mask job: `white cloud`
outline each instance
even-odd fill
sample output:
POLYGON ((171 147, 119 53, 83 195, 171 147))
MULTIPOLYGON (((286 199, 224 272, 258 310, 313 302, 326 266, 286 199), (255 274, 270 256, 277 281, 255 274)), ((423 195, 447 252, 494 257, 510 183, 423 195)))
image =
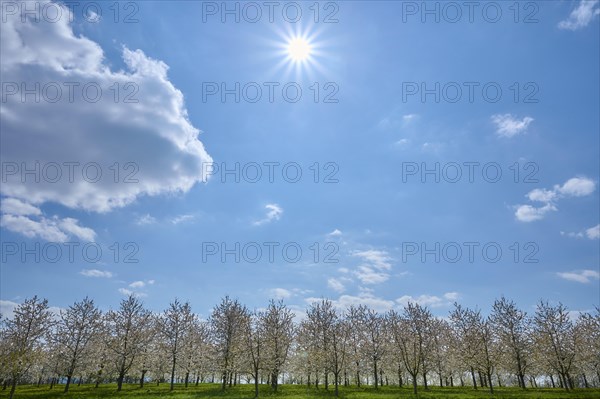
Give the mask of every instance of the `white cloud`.
POLYGON ((409 295, 405 295, 401 297, 396 300, 397 303, 402 306, 406 306, 409 302, 413 303, 417 303, 423 306, 428 306, 433 308, 437 307, 448 306, 450 305, 459 298, 459 294, 456 292, 449 292, 442 295, 442 297, 431 295, 424 294, 417 297, 413 297, 409 295))
POLYGON ((327 284, 328 282, 328 287, 332 289, 337 292, 341 292, 340 293, 345 291, 345 287, 343 283, 338 279, 334 278, 329 278, 327 284))
POLYGON ((586 230, 586 234, 589 239, 600 239, 600 224, 586 230))
MULTIPOLYGON (((36 212, 29 212, 28 206, 40 210, 17 199, 15 202, 8 202, 9 206, 2 208, 3 213, 0 218, 0 226, 5 228, 13 232, 21 234, 29 238, 34 238, 38 237, 44 240, 52 242, 64 242, 73 237, 86 241, 93 241, 97 235, 93 229, 81 226, 78 220, 73 218, 66 218, 62 219, 57 216, 51 218, 47 218, 36 212), (17 214, 5 213, 16 211, 17 214), (26 216, 21 214, 24 212, 28 215, 26 216)), ((6 198, 2 200, 3 204, 12 198, 6 198)))
POLYGON ((291 297, 293 293, 286 289, 282 288, 274 288, 269 291, 269 295, 274 299, 287 299, 291 297))
MULTIPOLYGON (((596 183, 591 179, 584 177, 575 177, 568 180, 562 185, 556 185, 551 189, 535 189, 529 192, 526 196, 531 202, 541 202, 546 204, 540 207, 528 205, 517 205, 515 213, 517 220, 524 222, 530 222, 543 219, 549 212, 558 210, 555 204, 558 200, 573 197, 580 197, 589 195, 595 191, 596 183)), ((564 234, 571 235, 571 233, 563 233, 560 234, 564 234)))
POLYGON ((541 207, 536 207, 528 205, 522 205, 518 206, 515 215, 518 220, 524 222, 530 222, 543 219, 547 213, 553 211, 557 211, 557 208, 551 204, 547 204, 541 207))
POLYGON ((343 233, 338 229, 334 229, 334 230, 326 235, 330 236, 341 236, 343 233))
POLYGON ((14 198, 3 198, 1 202, 1 212, 7 214, 24 216, 31 215, 41 215, 41 210, 34 206, 18 199, 14 198))
POLYGON ((361 265, 355 272, 354 270, 354 275, 364 284, 377 284, 385 282, 389 279, 389 274, 384 272, 380 272, 375 270, 369 266, 361 265))
POLYGON ((595 182, 589 178, 581 177, 576 177, 570 179, 561 186, 555 186, 555 191, 567 197, 576 197, 587 196, 595 191, 595 182))
POLYGON ((356 251, 352 253, 353 256, 362 258, 365 261, 376 267, 377 269, 382 270, 389 270, 393 267, 390 262, 392 259, 386 251, 374 250, 367 250, 365 251, 356 251))
POLYGON ((562 278, 567 280, 586 284, 591 282, 593 280, 600 280, 600 273, 597 271, 587 269, 585 270, 566 272, 558 272, 557 275, 562 278))
MULTIPOLYGON (((349 306, 354 305, 352 306, 364 305, 378 312, 386 312, 394 307, 394 301, 379 298, 368 292, 360 292, 357 296, 349 295, 342 295, 336 300, 332 300, 333 305, 341 311, 345 311, 349 306)), ((320 299, 322 298, 310 297, 305 299, 308 304, 322 300, 320 299)))
POLYGON ((154 217, 149 214, 146 214, 139 217, 136 222, 137 225, 148 225, 153 224, 157 222, 155 217, 154 217))
POLYGON ((545 202, 545 203, 550 202, 556 199, 557 195, 556 191, 551 190, 541 189, 535 189, 526 194, 530 201, 545 202))
POLYGON ((562 231, 559 233, 563 236, 567 236, 573 238, 583 238, 584 236, 585 235, 581 232, 566 232, 562 231))
POLYGON ((57 220, 57 224, 61 230, 79 238, 80 239, 86 241, 93 241, 96 235, 95 231, 90 228, 80 226, 78 220, 73 218, 66 218, 57 220))
POLYGON ((109 271, 94 269, 84 269, 79 272, 79 274, 88 277, 109 278, 113 277, 113 273, 109 271))
POLYGON ((132 295, 136 297, 147 297, 147 294, 142 292, 138 292, 124 288, 119 288, 118 291, 121 294, 125 296, 129 296, 132 295))
POLYGON ((586 237, 591 240, 599 239, 600 237, 600 224, 595 226, 594 226, 587 229, 583 231, 577 232, 567 232, 561 231, 560 234, 564 236, 567 236, 573 238, 584 238, 586 237))
POLYGON ((441 151, 444 147, 444 144, 439 142, 424 142, 421 147, 422 151, 427 152, 437 153, 441 151))
POLYGON ((581 0, 576 8, 571 13, 567 19, 559 22, 557 26, 561 29, 570 30, 575 30, 583 28, 590 24, 594 17, 600 14, 600 7, 598 7, 598 0, 581 0))
POLYGON ((395 142, 395 144, 402 147, 407 145, 411 142, 409 141, 411 140, 404 138, 395 142))
MULTIPOLYGON (((63 94, 54 104, 45 100, 34 102, 31 95, 22 103, 20 93, 7 96, 1 108, 3 142, 0 148, 0 156, 4 163, 24 164, 31 169, 39 160, 40 170, 52 163, 59 165, 63 176, 55 183, 42 178, 37 184, 31 176, 23 184, 20 173, 8 176, 1 186, 0 193, 5 196, 26 200, 35 205, 53 202, 75 209, 103 212, 126 205, 143 195, 186 192, 198 182, 206 181, 208 172, 202 165, 213 162, 198 139, 199 131, 189 120, 182 93, 167 78, 167 64, 144 55, 142 51, 123 48, 122 55, 127 70, 112 71, 99 44, 80 35, 75 35, 66 16, 55 23, 42 18, 37 23, 29 18, 21 23, 21 14, 5 14, 0 38, 2 82, 21 82, 31 89, 37 81, 42 86, 55 81, 63 94), (85 101, 83 89, 85 85, 102 88, 102 96, 97 102, 85 101), (87 180, 82 177, 83 166, 97 162, 103 175, 98 182, 92 182, 89 177, 96 175, 97 168, 88 169, 87 180), (73 180, 69 180, 69 168, 64 162, 78 162, 73 168, 73 180), (79 83, 73 88, 74 100, 70 102, 68 82, 79 83), (108 168, 118 162, 119 178, 115 179, 114 169, 108 168), (121 98, 115 100, 115 87, 120 87, 121 98), (127 95, 138 102, 124 102, 127 95), (128 176, 138 182, 124 182, 128 176)), ((64 15, 68 15, 68 9, 56 2, 64 15)), ((47 0, 37 1, 39 8, 43 8, 47 0)), ((26 7, 18 7, 21 11, 33 7, 33 2, 26 7)), ((85 95, 96 95, 94 88, 85 95)))
POLYGON ((410 122, 418 118, 418 115, 416 114, 406 114, 402 116, 403 121, 406 123, 410 122))
POLYGON ((525 133, 530 123, 534 121, 534 119, 527 116, 520 120, 510 114, 496 114, 491 117, 492 122, 496 125, 496 134, 501 137, 505 137, 510 138, 519 134, 525 133))
POLYGON ((4 319, 11 319, 13 315, 14 310, 19 304, 15 302, 6 300, 0 300, 0 313, 4 319))
POLYGON ((195 217, 194 215, 190 214, 182 214, 184 215, 179 215, 171 219, 171 223, 176 225, 182 223, 190 221, 194 219, 195 217))
POLYGON ((459 299, 460 295, 458 292, 449 292, 444 294, 444 298, 448 300, 455 301, 459 299))
POLYGON ((0 226, 1 226, 9 230, 23 235, 29 238, 34 238, 38 237, 44 240, 52 242, 64 242, 68 240, 68 235, 61 231, 54 221, 43 218, 39 221, 35 221, 25 216, 18 216, 7 214, 1 215, 0 226))
POLYGON ((278 220, 280 219, 283 212, 283 210, 279 205, 275 204, 267 204, 264 208, 268 210, 267 211, 265 218, 262 219, 254 222, 254 225, 260 225, 271 222, 271 221, 278 220))
POLYGON ((135 281, 131 283, 130 282, 129 287, 134 289, 138 288, 142 288, 145 287, 146 283, 143 281, 135 281))
MULTIPOLYGON (((14 309, 21 304, 12 301, 4 300, 0 300, 0 313, 4 319, 11 319, 14 315, 14 309)), ((65 311, 61 307, 49 306, 48 309, 55 322, 60 315, 61 311, 65 311)))

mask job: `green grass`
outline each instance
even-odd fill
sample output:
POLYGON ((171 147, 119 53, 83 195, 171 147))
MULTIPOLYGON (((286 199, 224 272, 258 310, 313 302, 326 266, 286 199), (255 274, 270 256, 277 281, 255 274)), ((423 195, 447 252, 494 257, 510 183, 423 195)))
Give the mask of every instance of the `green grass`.
MULTIPOLYGON (((158 388, 155 384, 149 383, 142 390, 136 385, 124 385, 122 392, 117 392, 115 383, 102 385, 96 390, 93 385, 72 386, 69 393, 63 394, 64 386, 59 385, 50 390, 48 386, 18 386, 15 395, 15 399, 49 399, 53 398, 70 399, 96 399, 109 398, 142 399, 165 398, 179 399, 208 398, 248 399, 253 398, 253 385, 241 385, 230 388, 222 393, 218 384, 202 384, 198 387, 192 386, 186 389, 183 385, 176 385, 175 390, 170 393, 168 384, 161 384, 158 388)), ((476 391, 470 388, 445 388, 433 387, 426 391, 420 388, 418 398, 423 399, 468 399, 487 398, 510 399, 600 399, 600 389, 581 389, 569 392, 559 389, 528 389, 524 391, 517 388, 498 388, 493 396, 487 391, 481 388, 476 391)), ((408 387, 402 388, 388 386, 376 390, 371 387, 363 388, 352 387, 348 388, 340 387, 340 397, 351 399, 370 399, 415 398, 412 393, 412 389, 408 387)), ((267 398, 283 398, 290 399, 313 398, 334 398, 332 386, 328 392, 321 386, 318 390, 313 387, 309 389, 305 386, 291 385, 281 385, 277 394, 272 393, 270 386, 260 386, 260 396, 267 398)), ((0 399, 8 398, 9 388, 5 391, 0 391, 0 399)))

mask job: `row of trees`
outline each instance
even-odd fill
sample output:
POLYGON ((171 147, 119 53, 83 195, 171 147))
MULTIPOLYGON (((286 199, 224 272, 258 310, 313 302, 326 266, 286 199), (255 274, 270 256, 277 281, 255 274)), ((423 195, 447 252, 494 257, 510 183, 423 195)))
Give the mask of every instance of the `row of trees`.
POLYGON ((171 391, 176 383, 220 382, 223 390, 240 383, 253 383, 257 397, 260 384, 268 383, 276 392, 281 381, 330 389, 332 384, 337 396, 340 385, 396 385, 411 384, 415 393, 420 384, 426 389, 432 383, 442 386, 469 385, 476 389, 484 387, 493 393, 495 386, 513 385, 522 387, 544 385, 570 390, 576 387, 600 386, 600 309, 574 317, 562 304, 539 303, 534 314, 530 316, 504 297, 496 300, 489 316, 483 316, 480 310, 466 308, 456 303, 447 318, 434 317, 426 307, 410 302, 402 309, 380 313, 361 305, 342 310, 326 299, 312 303, 298 323, 295 314, 282 302, 271 301, 265 310, 250 311, 238 301, 225 296, 213 310, 208 320, 202 320, 193 312, 189 303, 175 300, 160 315, 149 312, 138 298, 129 295, 118 307, 103 314, 88 297, 55 315, 49 311, 48 301, 34 297, 17 306, 11 318, 2 320, 0 332, 0 381, 5 389, 10 386, 11 399, 18 383, 49 383, 51 388, 62 382, 66 393, 73 381, 98 384, 115 381, 120 391, 124 382, 153 383, 169 382, 171 391))

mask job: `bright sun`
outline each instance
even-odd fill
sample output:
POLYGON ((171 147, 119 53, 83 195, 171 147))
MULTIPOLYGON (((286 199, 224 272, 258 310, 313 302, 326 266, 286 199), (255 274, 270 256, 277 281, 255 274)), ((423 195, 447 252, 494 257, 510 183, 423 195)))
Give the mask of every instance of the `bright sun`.
POLYGON ((292 38, 288 44, 287 50, 289 56, 292 60, 297 62, 307 60, 311 54, 311 47, 308 41, 302 38, 292 38))

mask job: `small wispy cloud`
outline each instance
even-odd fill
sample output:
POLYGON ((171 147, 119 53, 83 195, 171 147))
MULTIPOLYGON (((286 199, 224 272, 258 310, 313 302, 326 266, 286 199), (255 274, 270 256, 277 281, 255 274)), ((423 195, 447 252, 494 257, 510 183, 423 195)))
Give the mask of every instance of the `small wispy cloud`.
POLYGON ((136 297, 147 297, 147 294, 142 292, 139 292, 127 289, 128 288, 119 288, 118 291, 121 294, 125 296, 129 296, 132 295, 136 297))
POLYGON ((408 123, 417 119, 418 117, 418 115, 413 113, 414 114, 406 114, 402 116, 402 120, 406 123, 408 123))
POLYGON ((291 291, 283 288, 274 288, 268 291, 271 298, 279 300, 282 299, 287 299, 291 297, 293 295, 291 291))
POLYGON ((597 225, 586 230, 586 234, 589 239, 600 239, 600 224, 597 225))
POLYGON ((175 217, 170 220, 171 223, 176 225, 182 223, 191 221, 195 219, 195 215, 189 214, 183 214, 175 217))
POLYGON ((150 215, 150 214, 146 214, 141 216, 136 220, 136 224, 141 226, 145 225, 149 225, 154 224, 157 222, 156 218, 150 215))
MULTIPOLYGON (((531 205, 516 205, 515 218, 522 222, 530 222, 543 219, 549 212, 557 211, 556 203, 559 199, 574 197, 581 197, 589 195, 595 191, 596 183, 591 179, 584 177, 574 177, 565 182, 563 185, 556 185, 551 189, 535 189, 529 192, 526 196, 530 201, 543 203, 544 205, 539 207, 531 205)), ((589 233, 593 236, 596 232, 593 230, 589 233)))
POLYGON ((344 233, 338 229, 334 229, 333 231, 327 234, 327 236, 333 237, 338 236, 340 236, 344 233))
POLYGON ((275 221, 280 219, 283 213, 283 209, 277 204, 268 204, 264 207, 267 211, 264 218, 253 223, 254 225, 258 226, 275 221))
POLYGON ((333 278, 329 278, 327 282, 329 288, 330 288, 335 291, 340 293, 345 291, 345 286, 339 279, 333 278))
POLYGON ((567 232, 561 231, 560 234, 564 236, 575 238, 586 238, 586 237, 591 240, 593 240, 600 239, 600 224, 595 226, 594 226, 587 229, 583 231, 575 232, 567 232))
POLYGON ((557 274, 560 278, 571 281, 585 284, 589 283, 594 280, 600 280, 600 273, 597 271, 586 269, 582 270, 567 272, 558 272, 557 274))
POLYGON ((496 134, 501 137, 510 138, 520 134, 525 133, 528 127, 534 120, 533 118, 527 116, 522 119, 519 119, 510 114, 496 114, 491 117, 492 122, 496 125, 496 134))
POLYGON ((397 303, 402 306, 406 306, 409 302, 414 303, 418 303, 419 305, 432 307, 433 308, 445 306, 450 306, 454 302, 458 300, 460 296, 458 292, 447 292, 441 296, 431 295, 426 294, 415 297, 409 295, 405 295, 401 297, 396 300, 397 303))
POLYGON ((558 28, 566 30, 570 30, 574 31, 588 26, 596 16, 600 15, 599 0, 581 0, 578 5, 570 14, 568 18, 558 23, 558 28))
POLYGON ((108 278, 109 278, 113 277, 113 273, 109 271, 94 269, 84 269, 79 272, 79 274, 80 274, 87 277, 108 278))

